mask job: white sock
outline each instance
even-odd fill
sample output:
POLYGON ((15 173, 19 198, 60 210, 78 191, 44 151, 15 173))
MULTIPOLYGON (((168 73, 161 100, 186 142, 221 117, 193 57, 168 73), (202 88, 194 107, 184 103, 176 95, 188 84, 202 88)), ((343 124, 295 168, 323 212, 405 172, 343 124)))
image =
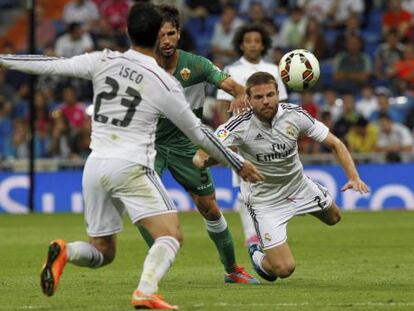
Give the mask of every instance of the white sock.
POLYGON ((257 234, 250 214, 245 205, 242 197, 239 191, 237 198, 237 208, 239 211, 241 219, 243 229, 245 236, 245 240, 248 240, 257 234))
POLYGON ((88 267, 93 268, 97 268, 101 266, 103 262, 104 258, 102 253, 89 243, 81 241, 77 241, 75 242, 67 243, 66 247, 67 251, 68 261, 78 266, 88 267))
POLYGON ((210 221, 203 218, 207 231, 214 233, 218 233, 222 232, 227 229, 227 224, 226 220, 222 214, 221 214, 220 218, 217 220, 210 221))
POLYGON ((252 258, 254 262, 261 270, 263 272, 268 275, 270 274, 263 268, 262 263, 265 256, 265 254, 261 252, 257 251, 253 254, 252 258))
POLYGON ((179 249, 180 245, 177 239, 171 236, 162 236, 164 237, 157 238, 152 246, 149 251, 144 262, 143 270, 139 284, 138 289, 146 295, 150 295, 156 293, 158 290, 158 283, 168 270, 173 262, 179 249))

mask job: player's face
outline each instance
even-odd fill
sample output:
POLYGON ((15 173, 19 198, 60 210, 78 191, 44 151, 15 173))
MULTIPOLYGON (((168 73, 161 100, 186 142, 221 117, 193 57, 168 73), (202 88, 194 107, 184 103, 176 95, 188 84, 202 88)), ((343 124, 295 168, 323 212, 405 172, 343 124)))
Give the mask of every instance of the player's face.
POLYGON ((243 52, 243 56, 248 60, 253 61, 257 61, 261 58, 261 54, 264 48, 261 35, 259 32, 254 31, 252 32, 248 32, 244 34, 242 43, 240 47, 243 52))
POLYGON ((277 111, 278 105, 278 92, 276 89, 275 84, 271 83, 267 83, 254 86, 250 89, 250 95, 248 99, 256 116, 262 121, 267 122, 271 122, 277 111))
POLYGON ((163 56, 164 57, 169 57, 173 55, 176 51, 178 45, 179 37, 180 39, 180 34, 177 28, 173 26, 170 22, 168 22, 163 24, 159 31, 157 50, 157 52, 163 56))

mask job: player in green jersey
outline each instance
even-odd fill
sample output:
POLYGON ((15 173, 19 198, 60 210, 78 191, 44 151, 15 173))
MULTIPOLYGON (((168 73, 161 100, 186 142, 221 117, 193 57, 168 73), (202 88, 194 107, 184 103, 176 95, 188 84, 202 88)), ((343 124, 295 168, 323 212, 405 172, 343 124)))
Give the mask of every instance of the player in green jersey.
MULTIPOLYGON (((158 124, 156 134, 156 148, 157 154, 155 162, 155 168, 159 175, 162 175, 165 169, 169 169, 174 177, 190 194, 205 221, 208 234, 215 244, 226 272, 224 277, 225 283, 258 283, 258 281, 250 275, 241 267, 236 264, 233 241, 225 219, 216 202, 214 186, 211 174, 208 169, 199 169, 194 166, 192 159, 198 148, 169 120, 161 117, 158 124)), ((160 5, 164 20, 159 35, 159 44, 157 48, 157 63, 173 76, 182 84, 186 96, 195 114, 201 118, 205 97, 205 82, 210 83, 226 91, 238 99, 241 107, 245 96, 244 87, 238 84, 229 76, 221 71, 210 61, 203 57, 177 49, 180 36, 179 14, 177 8, 167 5, 160 5)), ((142 227, 141 231, 147 243, 151 246, 152 240, 142 227)))

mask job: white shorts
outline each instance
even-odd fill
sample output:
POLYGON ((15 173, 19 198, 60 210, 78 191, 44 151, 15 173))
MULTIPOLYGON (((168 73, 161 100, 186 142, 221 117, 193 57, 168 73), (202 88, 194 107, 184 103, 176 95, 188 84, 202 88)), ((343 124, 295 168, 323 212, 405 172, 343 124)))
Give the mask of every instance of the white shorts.
POLYGON ((111 235, 119 232, 123 230, 122 217, 125 209, 133 223, 146 217, 168 213, 177 213, 176 208, 169 196, 158 176, 153 170, 138 164, 125 160, 112 158, 108 159, 92 157, 89 157, 85 164, 82 181, 85 210, 85 218, 88 236, 93 237, 97 237, 111 235))
POLYGON ((262 249, 269 249, 277 246, 283 243, 287 240, 287 224, 290 219, 296 215, 322 211, 328 209, 332 204, 333 200, 326 188, 306 177, 300 184, 298 188, 281 203, 276 206, 271 206, 256 208, 253 205, 245 204, 252 218, 262 249))

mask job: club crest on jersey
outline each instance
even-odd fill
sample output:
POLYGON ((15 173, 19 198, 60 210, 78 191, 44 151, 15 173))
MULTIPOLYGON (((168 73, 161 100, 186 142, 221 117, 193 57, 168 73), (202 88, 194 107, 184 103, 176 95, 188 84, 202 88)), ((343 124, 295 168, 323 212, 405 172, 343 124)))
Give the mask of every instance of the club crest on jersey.
POLYGON ((227 136, 228 138, 229 132, 229 131, 225 129, 221 129, 216 133, 218 134, 216 134, 218 138, 220 138, 222 140, 226 138, 227 136))
POLYGON ((289 136, 293 138, 295 137, 295 131, 293 126, 288 126, 286 130, 286 132, 288 135, 289 136))
POLYGON ((272 238, 270 234, 269 233, 265 233, 264 237, 266 241, 271 242, 272 240, 272 238))
POLYGON ((192 71, 188 68, 183 68, 180 72, 180 74, 183 80, 186 81, 190 78, 191 72, 192 71))

